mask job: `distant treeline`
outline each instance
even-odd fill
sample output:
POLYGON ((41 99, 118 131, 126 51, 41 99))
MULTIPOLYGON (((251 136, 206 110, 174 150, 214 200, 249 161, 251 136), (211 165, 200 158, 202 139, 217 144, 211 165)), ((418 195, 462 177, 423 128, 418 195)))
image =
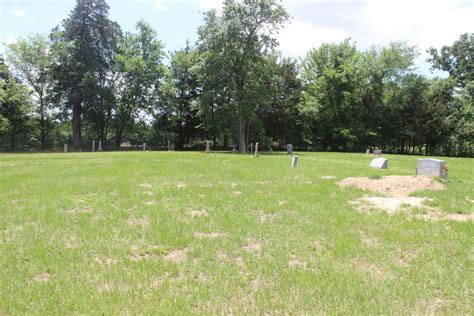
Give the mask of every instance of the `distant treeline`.
POLYGON ((101 141, 103 149, 119 148, 123 142, 166 148, 169 140, 176 149, 203 148, 204 140, 211 140, 214 148, 230 149, 233 145, 241 152, 246 152, 250 143, 259 142, 261 149, 283 149, 286 143, 292 143, 298 150, 355 151, 378 148, 393 153, 459 156, 474 156, 474 33, 463 34, 450 46, 428 50, 432 67, 449 73, 448 79, 429 79, 416 73, 413 68, 418 49, 400 41, 362 51, 349 39, 337 44, 324 44, 310 51, 300 61, 283 57, 278 51, 277 33, 288 21, 289 15, 279 1, 225 0, 221 14, 214 10, 205 12, 196 43, 185 43, 183 49, 167 54, 155 31, 145 21, 138 21, 135 32, 123 32, 119 24, 109 19, 109 5, 103 0, 79 0, 68 16, 47 35, 33 34, 7 46, 5 60, 0 60, 0 150, 50 150, 62 147, 65 142, 75 149, 90 149, 92 140, 101 141))

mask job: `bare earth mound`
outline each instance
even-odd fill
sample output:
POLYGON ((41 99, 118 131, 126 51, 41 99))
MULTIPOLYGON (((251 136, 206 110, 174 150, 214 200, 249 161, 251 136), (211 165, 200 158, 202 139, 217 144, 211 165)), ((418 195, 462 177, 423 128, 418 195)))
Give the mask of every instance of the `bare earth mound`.
POLYGON ((387 176, 379 179, 372 179, 364 177, 352 177, 342 180, 338 183, 341 187, 352 186, 395 197, 406 197, 414 192, 426 189, 441 190, 445 188, 441 183, 433 181, 431 178, 423 176, 387 176))
POLYGON ((474 214, 443 214, 437 210, 431 207, 424 206, 423 203, 428 198, 414 197, 408 196, 414 192, 427 189, 438 190, 445 189, 441 183, 433 181, 431 178, 422 176, 388 176, 378 179, 372 179, 364 177, 355 177, 347 178, 337 183, 340 187, 355 186, 359 188, 376 192, 390 197, 370 196, 365 196, 353 201, 359 211, 366 212, 374 208, 385 211, 390 214, 396 213, 409 207, 414 207, 418 208, 425 207, 429 211, 425 214, 420 214, 416 215, 417 218, 436 221, 441 219, 459 221, 465 222, 474 220, 474 214))

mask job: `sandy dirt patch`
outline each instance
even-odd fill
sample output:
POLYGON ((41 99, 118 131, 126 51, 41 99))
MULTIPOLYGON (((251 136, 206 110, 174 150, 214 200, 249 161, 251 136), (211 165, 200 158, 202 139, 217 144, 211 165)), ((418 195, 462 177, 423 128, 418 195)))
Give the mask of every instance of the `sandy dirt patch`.
POLYGON ((406 207, 414 207, 418 208, 423 207, 423 202, 426 201, 426 198, 414 197, 383 197, 369 196, 365 196, 352 202, 361 211, 367 211, 371 208, 375 208, 385 210, 387 213, 392 214, 396 213, 406 207))
POLYGON ((457 213, 450 213, 448 214, 442 213, 434 209, 430 209, 427 213, 423 214, 417 214, 416 217, 420 219, 428 220, 433 221, 446 220, 450 220, 460 222, 467 222, 474 221, 474 213, 465 214, 457 213))
POLYGON ((166 261, 177 262, 179 262, 184 261, 187 257, 188 248, 183 248, 185 249, 177 249, 172 251, 167 254, 164 258, 166 261))
POLYGON ((338 182, 338 185, 342 187, 353 186, 363 189, 395 197, 408 197, 411 193, 425 189, 440 190, 444 189, 444 187, 441 183, 434 181, 431 178, 423 176, 386 176, 379 179, 373 179, 365 177, 352 177, 344 179, 338 182))
POLYGON ((194 235, 196 238, 203 239, 214 239, 220 237, 222 237, 226 235, 225 233, 215 232, 209 233, 199 232, 195 232, 194 235))
POLYGON ((207 217, 208 215, 208 213, 204 210, 193 210, 189 212, 191 213, 190 214, 192 218, 196 218, 207 217))
POLYGON ((149 219, 145 217, 141 218, 138 218, 132 217, 127 220, 127 224, 130 226, 140 226, 144 227, 149 225, 150 223, 149 219))

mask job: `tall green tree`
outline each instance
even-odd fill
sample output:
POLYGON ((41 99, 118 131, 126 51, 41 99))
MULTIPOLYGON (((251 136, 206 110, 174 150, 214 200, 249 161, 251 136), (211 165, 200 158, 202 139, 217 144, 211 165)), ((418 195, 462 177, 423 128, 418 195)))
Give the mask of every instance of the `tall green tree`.
POLYGON ((53 49, 57 55, 53 69, 53 73, 55 80, 55 87, 57 94, 61 97, 66 108, 72 110, 73 145, 76 149, 80 148, 82 136, 81 131, 83 113, 87 111, 89 107, 99 107, 104 104, 104 99, 111 93, 105 83, 113 62, 113 56, 116 46, 117 38, 120 34, 120 26, 108 18, 109 5, 103 0, 77 0, 75 7, 61 25, 53 30, 51 37, 53 41, 53 49))
POLYGON ((203 66, 204 75, 208 80, 205 86, 201 106, 213 109, 217 103, 230 116, 240 153, 246 151, 250 126, 256 117, 255 110, 259 103, 261 92, 264 86, 261 69, 265 64, 265 55, 277 46, 277 42, 274 36, 289 18, 284 8, 274 0, 225 0, 221 16, 214 10, 205 13, 205 24, 198 29, 198 48, 204 59, 203 66))
POLYGON ((50 75, 51 57, 50 43, 44 35, 34 34, 24 39, 20 39, 15 43, 8 45, 7 60, 11 68, 12 73, 24 83, 30 87, 33 93, 33 96, 37 104, 36 111, 38 118, 40 130, 40 141, 42 150, 46 149, 51 127, 51 104, 50 95, 52 87, 52 79, 50 75))
POLYGON ((137 33, 126 32, 120 43, 115 59, 116 64, 114 70, 117 75, 117 79, 115 83, 115 90, 117 98, 117 106, 115 110, 114 122, 115 130, 115 141, 117 148, 122 141, 125 130, 138 117, 140 113, 152 113, 158 102, 160 88, 165 69, 163 62, 164 55, 162 42, 158 40, 156 31, 147 23, 143 21, 139 21, 136 26, 137 33))

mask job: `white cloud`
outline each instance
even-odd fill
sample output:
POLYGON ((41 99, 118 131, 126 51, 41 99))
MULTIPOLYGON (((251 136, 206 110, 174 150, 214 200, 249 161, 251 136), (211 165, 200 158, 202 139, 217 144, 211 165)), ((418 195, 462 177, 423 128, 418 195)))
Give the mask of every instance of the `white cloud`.
POLYGON ((214 9, 218 10, 222 10, 223 0, 197 0, 198 3, 201 9, 206 10, 214 9))
POLYGON ((349 36, 346 31, 341 28, 320 27, 295 20, 289 25, 279 32, 278 38, 280 45, 279 49, 285 54, 294 57, 304 57, 309 50, 319 46, 323 43, 336 43, 340 42, 349 36))
POLYGON ((27 15, 26 11, 25 11, 20 8, 15 6, 16 7, 14 7, 10 9, 10 13, 11 13, 17 17, 22 18, 26 18, 27 16, 27 15))
POLYGON ((158 12, 163 12, 167 10, 167 6, 164 4, 163 4, 162 0, 155 0, 154 5, 154 9, 158 12))

